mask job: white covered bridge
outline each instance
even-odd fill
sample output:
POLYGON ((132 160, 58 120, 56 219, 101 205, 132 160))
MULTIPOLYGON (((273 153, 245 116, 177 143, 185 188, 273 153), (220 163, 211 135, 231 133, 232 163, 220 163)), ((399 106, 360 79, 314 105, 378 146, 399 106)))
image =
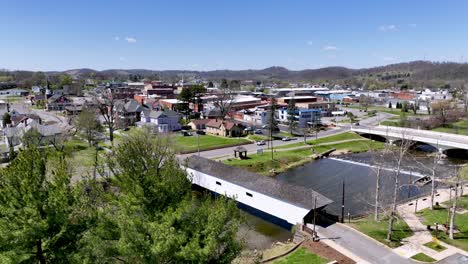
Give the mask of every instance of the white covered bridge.
POLYGON ((367 127, 354 126, 350 130, 363 135, 367 134, 370 135, 377 135, 386 139, 391 142, 404 139, 427 144, 433 146, 441 152, 448 150, 457 149, 468 150, 468 136, 464 136, 460 135, 431 131, 415 129, 385 126, 367 127))
POLYGON ((269 217, 270 219, 279 224, 292 225, 299 223, 311 223, 315 205, 318 211, 333 201, 319 193, 304 187, 281 182, 273 178, 252 173, 242 169, 234 167, 215 161, 197 156, 191 156, 187 161, 186 167, 189 177, 191 177, 192 183, 215 193, 223 195, 236 200, 242 206, 259 213, 263 216, 269 217))

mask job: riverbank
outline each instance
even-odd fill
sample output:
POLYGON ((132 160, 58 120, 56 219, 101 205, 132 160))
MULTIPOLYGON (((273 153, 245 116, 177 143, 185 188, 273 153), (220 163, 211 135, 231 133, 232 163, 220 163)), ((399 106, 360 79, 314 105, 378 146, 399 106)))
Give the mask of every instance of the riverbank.
POLYGON ((225 164, 238 167, 257 173, 264 175, 272 175, 272 170, 276 173, 281 173, 291 169, 296 168, 314 160, 314 158, 317 154, 326 152, 335 149, 337 154, 355 153, 366 152, 372 150, 384 149, 384 143, 370 140, 353 133, 344 133, 341 134, 307 142, 307 144, 301 143, 294 143, 279 147, 274 149, 273 158, 270 150, 266 150, 262 153, 252 154, 246 159, 228 159, 224 161, 225 164))

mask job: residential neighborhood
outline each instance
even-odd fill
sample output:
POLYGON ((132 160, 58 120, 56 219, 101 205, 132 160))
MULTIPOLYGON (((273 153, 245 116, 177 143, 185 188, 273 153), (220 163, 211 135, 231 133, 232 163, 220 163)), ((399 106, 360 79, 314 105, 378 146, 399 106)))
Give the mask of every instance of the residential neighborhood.
POLYGON ((0 24, 5 39, 0 44, 0 263, 189 263, 278 264, 429 263, 452 264, 468 263, 468 41, 466 34, 468 2, 462 1, 327 1, 134 1, 45 1, 38 2, 8 1, 3 3, 0 24))

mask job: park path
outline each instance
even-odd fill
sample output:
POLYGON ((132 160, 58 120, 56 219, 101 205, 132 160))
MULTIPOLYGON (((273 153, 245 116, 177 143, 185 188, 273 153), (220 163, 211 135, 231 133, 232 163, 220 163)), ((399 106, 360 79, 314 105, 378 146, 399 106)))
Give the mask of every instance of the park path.
MULTIPOLYGON (((414 235, 403 240, 404 245, 394 249, 396 253, 404 257, 409 258, 414 255, 421 252, 437 260, 441 260, 458 253, 468 256, 468 252, 445 243, 441 241, 438 242, 447 249, 439 252, 424 246, 424 244, 433 241, 433 236, 415 213, 415 209, 419 211, 430 207, 430 196, 426 196, 417 199, 417 204, 415 200, 399 205, 397 208, 398 213, 402 219, 407 223, 414 233, 414 235)), ((434 200, 440 203, 450 200, 450 189, 441 189, 438 190, 434 200)), ((464 188, 464 194, 468 189, 464 188)))

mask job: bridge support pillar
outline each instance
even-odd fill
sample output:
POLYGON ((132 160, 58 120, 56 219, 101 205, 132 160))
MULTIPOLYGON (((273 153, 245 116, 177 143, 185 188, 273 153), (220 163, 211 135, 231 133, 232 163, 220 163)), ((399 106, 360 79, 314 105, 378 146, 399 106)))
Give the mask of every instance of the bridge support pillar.
POLYGON ((394 142, 394 140, 392 139, 387 139, 387 143, 388 145, 393 146, 394 142))
POLYGON ((443 152, 446 150, 442 148, 438 148, 438 155, 440 155, 440 158, 443 159, 447 158, 447 155, 443 152))

